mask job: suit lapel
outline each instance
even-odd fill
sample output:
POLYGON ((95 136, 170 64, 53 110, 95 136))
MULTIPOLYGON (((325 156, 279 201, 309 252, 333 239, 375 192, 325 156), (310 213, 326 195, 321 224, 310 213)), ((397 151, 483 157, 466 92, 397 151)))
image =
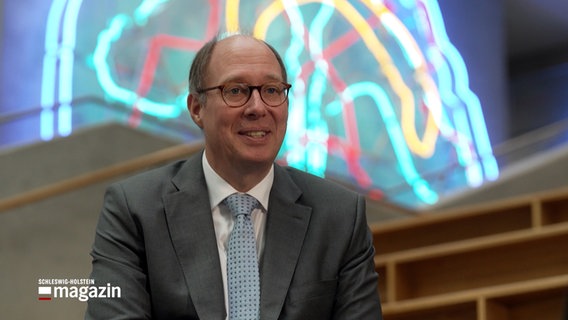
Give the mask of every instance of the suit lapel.
POLYGON ((183 270, 191 298, 199 318, 206 319, 224 319, 225 315, 224 294, 223 290, 222 277, 214 228, 206 185, 202 170, 201 153, 189 159, 172 180, 178 191, 164 197, 165 210, 172 242, 183 270))
POLYGON ((302 193, 282 167, 275 166, 275 177, 270 197, 265 234, 265 244, 261 267, 261 314, 260 318, 264 320, 277 319, 283 306, 294 272, 309 224, 311 213, 311 208, 295 203, 302 193))

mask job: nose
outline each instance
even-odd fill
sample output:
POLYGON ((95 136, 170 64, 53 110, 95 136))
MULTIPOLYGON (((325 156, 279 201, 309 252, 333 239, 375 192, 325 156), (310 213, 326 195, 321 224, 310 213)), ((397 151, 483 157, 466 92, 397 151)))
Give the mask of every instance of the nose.
POLYGON ((260 95, 260 88, 253 88, 248 102, 245 104, 244 115, 249 118, 256 118, 261 117, 265 115, 267 111, 267 106, 262 99, 260 95))

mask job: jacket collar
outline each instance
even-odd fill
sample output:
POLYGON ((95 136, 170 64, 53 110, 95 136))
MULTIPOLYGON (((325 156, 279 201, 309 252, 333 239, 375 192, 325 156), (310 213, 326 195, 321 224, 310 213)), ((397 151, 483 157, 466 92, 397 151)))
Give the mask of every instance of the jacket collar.
POLYGON ((196 311, 201 319, 225 319, 225 310, 222 277, 214 228, 208 194, 201 162, 201 152, 186 161, 176 176, 173 177, 172 182, 177 188, 176 192, 164 196, 165 211, 172 242, 183 270, 187 287, 196 311))
POLYGON ((302 192, 283 167, 276 165, 274 181, 270 197, 265 234, 265 244, 263 256, 261 263, 261 320, 278 319, 290 286, 309 224, 312 209, 297 202, 302 192))

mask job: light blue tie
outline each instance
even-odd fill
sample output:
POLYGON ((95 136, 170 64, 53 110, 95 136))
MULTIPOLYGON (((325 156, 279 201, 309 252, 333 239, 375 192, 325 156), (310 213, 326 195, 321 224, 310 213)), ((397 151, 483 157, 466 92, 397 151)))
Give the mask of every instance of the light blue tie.
POLYGON ((235 223, 229 239, 227 264, 229 315, 229 320, 257 320, 259 317, 259 310, 260 292, 258 263, 255 238, 251 217, 251 213, 253 209, 259 206, 258 200, 249 195, 236 193, 229 196, 223 201, 230 211, 235 217, 235 223))

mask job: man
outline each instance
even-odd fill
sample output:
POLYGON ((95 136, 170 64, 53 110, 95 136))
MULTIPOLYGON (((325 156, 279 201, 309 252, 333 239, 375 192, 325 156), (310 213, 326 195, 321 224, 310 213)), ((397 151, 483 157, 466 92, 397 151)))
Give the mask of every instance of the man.
POLYGON ((244 270, 258 299, 247 298, 249 319, 374 319, 382 319, 373 260, 374 250, 365 217, 365 203, 363 197, 325 180, 293 169, 273 164, 285 136, 288 113, 286 71, 278 53, 264 41, 240 34, 210 41, 197 54, 190 71, 190 94, 186 100, 192 120, 204 131, 205 151, 184 161, 138 175, 110 187, 106 194, 92 252, 93 264, 92 278, 100 285, 120 286, 122 295, 117 299, 90 299, 85 319, 233 319, 234 301, 243 298, 235 294, 231 263, 231 233, 238 223, 226 199, 230 195, 249 194, 257 205, 248 216, 256 247, 254 266, 244 270))

